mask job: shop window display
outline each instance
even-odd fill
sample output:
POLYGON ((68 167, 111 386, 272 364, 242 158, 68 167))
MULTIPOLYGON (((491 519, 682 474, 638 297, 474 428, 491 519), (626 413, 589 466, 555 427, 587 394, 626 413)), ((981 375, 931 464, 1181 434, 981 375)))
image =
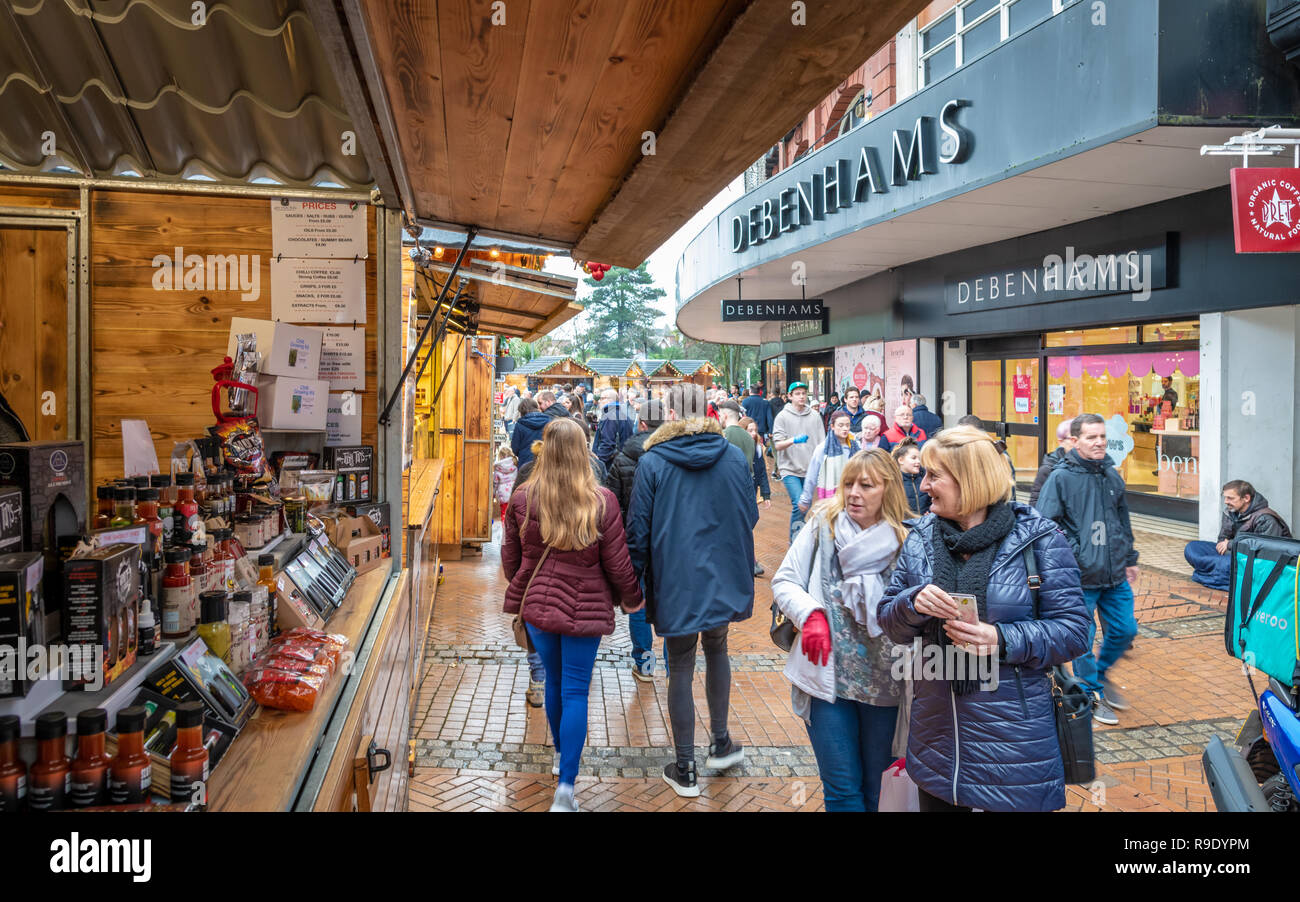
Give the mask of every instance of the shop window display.
POLYGON ((1085 412, 1096 413, 1107 419, 1110 450, 1130 491, 1194 500, 1198 497, 1200 460, 1199 435, 1199 351, 1191 350, 1048 358, 1047 434, 1052 435, 1061 421, 1085 412))

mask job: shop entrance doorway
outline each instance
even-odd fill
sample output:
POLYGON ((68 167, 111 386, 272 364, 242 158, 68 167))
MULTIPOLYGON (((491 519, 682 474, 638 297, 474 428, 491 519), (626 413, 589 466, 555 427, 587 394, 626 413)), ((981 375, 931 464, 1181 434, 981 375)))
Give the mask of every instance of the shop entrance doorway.
POLYGON ((1017 484, 1024 486, 1031 485, 1044 452, 1044 427, 1040 418, 1039 402, 1040 388, 1040 357, 1002 357, 969 360, 969 410, 982 420, 987 430, 1005 441, 1016 472, 1017 484))

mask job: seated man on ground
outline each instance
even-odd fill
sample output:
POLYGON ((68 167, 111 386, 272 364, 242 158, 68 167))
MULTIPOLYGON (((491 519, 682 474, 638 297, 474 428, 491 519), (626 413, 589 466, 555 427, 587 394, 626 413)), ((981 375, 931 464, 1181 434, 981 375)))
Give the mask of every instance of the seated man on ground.
POLYGON ((1185 560, 1194 568, 1193 580, 1209 588, 1224 591, 1229 591, 1231 557, 1229 553, 1232 540, 1239 535, 1246 534, 1290 538, 1291 533, 1283 517, 1268 506, 1267 498, 1257 492, 1251 484, 1243 480, 1233 480, 1223 485, 1222 494, 1225 507, 1217 544, 1206 541, 1192 541, 1185 547, 1185 560))

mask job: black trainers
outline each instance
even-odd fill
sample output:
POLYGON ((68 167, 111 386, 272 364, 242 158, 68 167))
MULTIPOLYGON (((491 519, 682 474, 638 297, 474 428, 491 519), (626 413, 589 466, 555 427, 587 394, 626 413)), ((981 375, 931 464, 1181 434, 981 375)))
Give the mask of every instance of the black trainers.
POLYGON ((694 798, 700 795, 694 762, 692 761, 683 769, 675 761, 664 766, 663 779, 674 791, 678 795, 683 797, 694 798))
POLYGON ((720 747, 715 743, 711 744, 708 758, 705 763, 706 768, 723 770, 744 762, 744 748, 728 736, 726 747, 720 747))

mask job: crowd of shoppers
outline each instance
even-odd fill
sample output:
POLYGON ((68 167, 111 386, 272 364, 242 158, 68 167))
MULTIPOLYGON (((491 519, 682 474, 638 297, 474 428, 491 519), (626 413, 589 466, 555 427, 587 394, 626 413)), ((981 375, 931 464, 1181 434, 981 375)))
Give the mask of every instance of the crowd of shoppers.
MULTIPOLYGON (((1056 448, 1042 459, 1026 504, 1016 502, 1016 473, 1004 446, 973 416, 948 429, 915 392, 887 425, 879 395, 846 389, 842 404, 813 405, 806 383, 793 382, 784 393, 674 384, 653 401, 608 390, 600 396, 594 439, 553 411, 556 395, 507 393, 501 409, 515 416, 493 472, 493 494, 502 504, 506 612, 520 612, 532 644, 530 696, 543 699, 557 754, 554 810, 577 810, 573 788, 585 736, 587 698, 598 639, 612 631, 616 608, 629 613, 633 674, 643 682, 656 679, 655 637, 663 638, 673 753, 661 777, 679 796, 697 797, 695 659, 702 650, 709 742, 704 767, 724 770, 743 763, 746 751, 730 731, 729 627, 752 616, 759 565, 753 547, 759 497, 771 508, 767 453, 790 499, 789 547, 771 582, 776 608, 798 628, 785 665, 794 711, 804 722, 816 758, 827 811, 876 811, 883 772, 902 756, 923 810, 1056 810, 1065 804, 1065 774, 1056 733, 1049 671, 1066 664, 1092 698, 1095 721, 1114 725, 1130 704, 1110 674, 1137 635, 1132 586, 1139 572, 1124 483, 1108 453, 1104 418, 1087 412, 1060 424, 1056 448), (918 666, 929 654, 943 663, 937 679, 918 666)), ((1227 590, 1232 541, 1240 535, 1291 536, 1285 520, 1250 483, 1235 479, 1223 486, 1224 513, 1218 543, 1192 542, 1185 553, 1199 583, 1227 590)))

